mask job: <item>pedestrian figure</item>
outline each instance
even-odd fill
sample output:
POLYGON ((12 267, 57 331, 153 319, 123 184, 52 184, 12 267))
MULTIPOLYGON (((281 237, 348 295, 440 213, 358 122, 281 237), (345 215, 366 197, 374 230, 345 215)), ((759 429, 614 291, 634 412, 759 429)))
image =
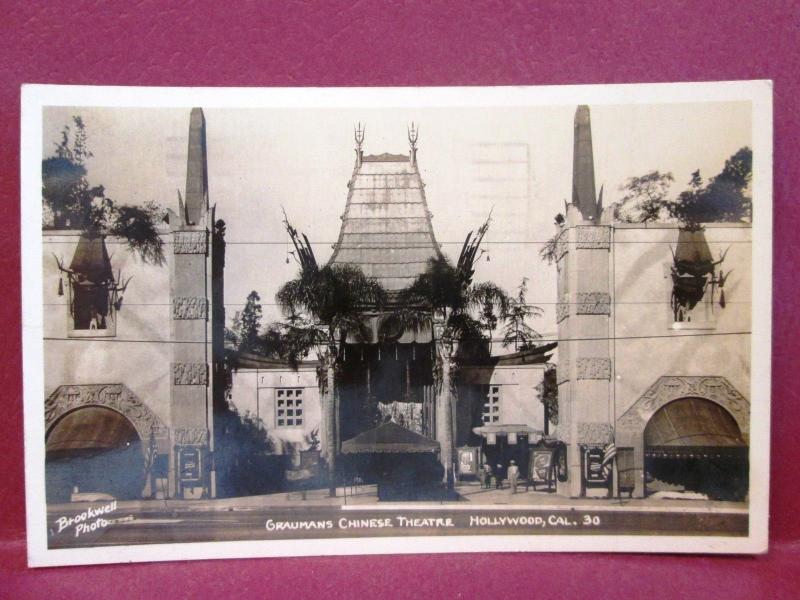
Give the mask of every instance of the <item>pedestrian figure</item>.
POLYGON ((486 488, 487 489, 491 486, 492 470, 490 465, 484 461, 481 466, 479 473, 479 477, 481 484, 482 489, 486 488))
POLYGON ((496 478, 496 489, 502 489, 503 475, 503 471, 502 464, 497 463, 495 474, 496 478))
POLYGON ((516 494, 517 490, 517 484, 519 476, 519 469, 514 460, 510 460, 510 465, 508 469, 508 477, 510 484, 512 494, 516 494))

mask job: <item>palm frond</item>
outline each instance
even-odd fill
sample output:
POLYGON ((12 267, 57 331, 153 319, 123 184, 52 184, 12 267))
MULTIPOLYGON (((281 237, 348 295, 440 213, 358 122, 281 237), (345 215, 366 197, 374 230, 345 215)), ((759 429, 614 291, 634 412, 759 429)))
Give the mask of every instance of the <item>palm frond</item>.
POLYGON ((507 293, 501 288, 492 282, 483 282, 470 287, 467 293, 468 303, 471 308, 482 310, 488 306, 496 310, 498 317, 503 319, 508 312, 511 303, 511 299, 507 293))

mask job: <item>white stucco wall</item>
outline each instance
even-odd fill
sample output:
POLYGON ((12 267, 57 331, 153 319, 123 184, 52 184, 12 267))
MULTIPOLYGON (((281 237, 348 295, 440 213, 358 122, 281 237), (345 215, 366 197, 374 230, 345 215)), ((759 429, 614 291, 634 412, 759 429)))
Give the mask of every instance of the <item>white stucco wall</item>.
MULTIPOLYGON (((171 312, 168 262, 161 266, 145 264, 129 250, 125 241, 107 237, 106 242, 115 276, 121 272, 122 281, 131 278, 124 295, 121 309, 116 315, 116 334, 109 337, 69 337, 69 294, 67 278, 60 273, 54 257, 58 257, 68 269, 80 236, 75 231, 45 231, 43 237, 43 284, 44 370, 45 392, 48 397, 59 385, 123 383, 166 424, 170 425, 170 366, 171 358, 169 341, 171 312), (63 279, 63 296, 58 296, 59 278, 63 279)), ((168 236, 163 235, 166 261, 173 259, 168 236)))
POLYGON ((673 262, 670 246, 675 249, 678 236, 677 225, 659 225, 647 228, 640 225, 615 225, 611 262, 613 298, 611 324, 614 339, 611 349, 614 367, 612 378, 617 418, 640 398, 661 376, 723 376, 751 402, 758 401, 750 393, 751 263, 751 229, 748 225, 730 224, 710 224, 705 226, 705 236, 714 259, 718 260, 723 252, 728 250, 721 268, 728 276, 724 286, 725 308, 719 306, 719 290, 716 294, 712 322, 674 325, 670 305, 672 282, 669 269, 673 262))
POLYGON ((288 368, 271 370, 259 369, 241 369, 233 373, 233 377, 231 403, 242 413, 248 413, 258 419, 262 423, 274 445, 276 453, 283 453, 285 443, 296 444, 301 451, 307 449, 309 436, 316 429, 319 433, 321 418, 321 400, 315 366, 302 366, 296 371, 288 368), (278 427, 276 421, 276 392, 277 388, 303 388, 303 426, 287 427, 278 427))
POLYGON ((499 365, 492 368, 482 367, 465 367, 461 369, 461 381, 466 384, 500 386, 500 419, 499 424, 523 424, 538 430, 544 430, 544 407, 538 397, 537 386, 541 384, 544 376, 545 364, 532 364, 528 365, 499 365))

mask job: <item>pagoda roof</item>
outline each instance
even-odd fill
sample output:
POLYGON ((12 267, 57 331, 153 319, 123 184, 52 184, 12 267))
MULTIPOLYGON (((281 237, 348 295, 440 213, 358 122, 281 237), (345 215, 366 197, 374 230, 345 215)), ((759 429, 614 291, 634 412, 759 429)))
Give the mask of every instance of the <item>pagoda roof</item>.
POLYGON ((408 155, 385 154, 364 156, 357 163, 348 186, 349 190, 339 235, 329 264, 346 264, 360 267, 366 276, 375 278, 391 293, 406 287, 424 271, 429 260, 442 255, 433 231, 431 218, 416 160, 411 160, 408 155))

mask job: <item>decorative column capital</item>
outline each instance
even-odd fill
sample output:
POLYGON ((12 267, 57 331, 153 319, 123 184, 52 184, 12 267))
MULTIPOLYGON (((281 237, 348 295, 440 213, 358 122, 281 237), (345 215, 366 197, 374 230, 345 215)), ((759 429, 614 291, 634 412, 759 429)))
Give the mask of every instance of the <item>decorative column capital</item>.
POLYGON ((580 292, 576 294, 576 313, 579 315, 610 315, 611 298, 609 294, 605 292, 580 292))
POLYGON ((178 320, 205 319, 207 318, 208 299, 204 297, 173 297, 173 319, 178 320))
POLYGON ((172 377, 173 385, 208 385, 208 368, 207 363, 172 363, 172 377))
POLYGON ((610 358, 600 357, 586 357, 577 359, 576 368, 576 376, 578 380, 610 380, 611 376, 611 362, 610 358))
POLYGON ((207 233, 204 229, 200 231, 177 231, 173 233, 173 250, 174 254, 205 254, 207 251, 207 233))
POLYGON ((576 226, 576 249, 610 249, 611 234, 611 230, 610 226, 576 226))

